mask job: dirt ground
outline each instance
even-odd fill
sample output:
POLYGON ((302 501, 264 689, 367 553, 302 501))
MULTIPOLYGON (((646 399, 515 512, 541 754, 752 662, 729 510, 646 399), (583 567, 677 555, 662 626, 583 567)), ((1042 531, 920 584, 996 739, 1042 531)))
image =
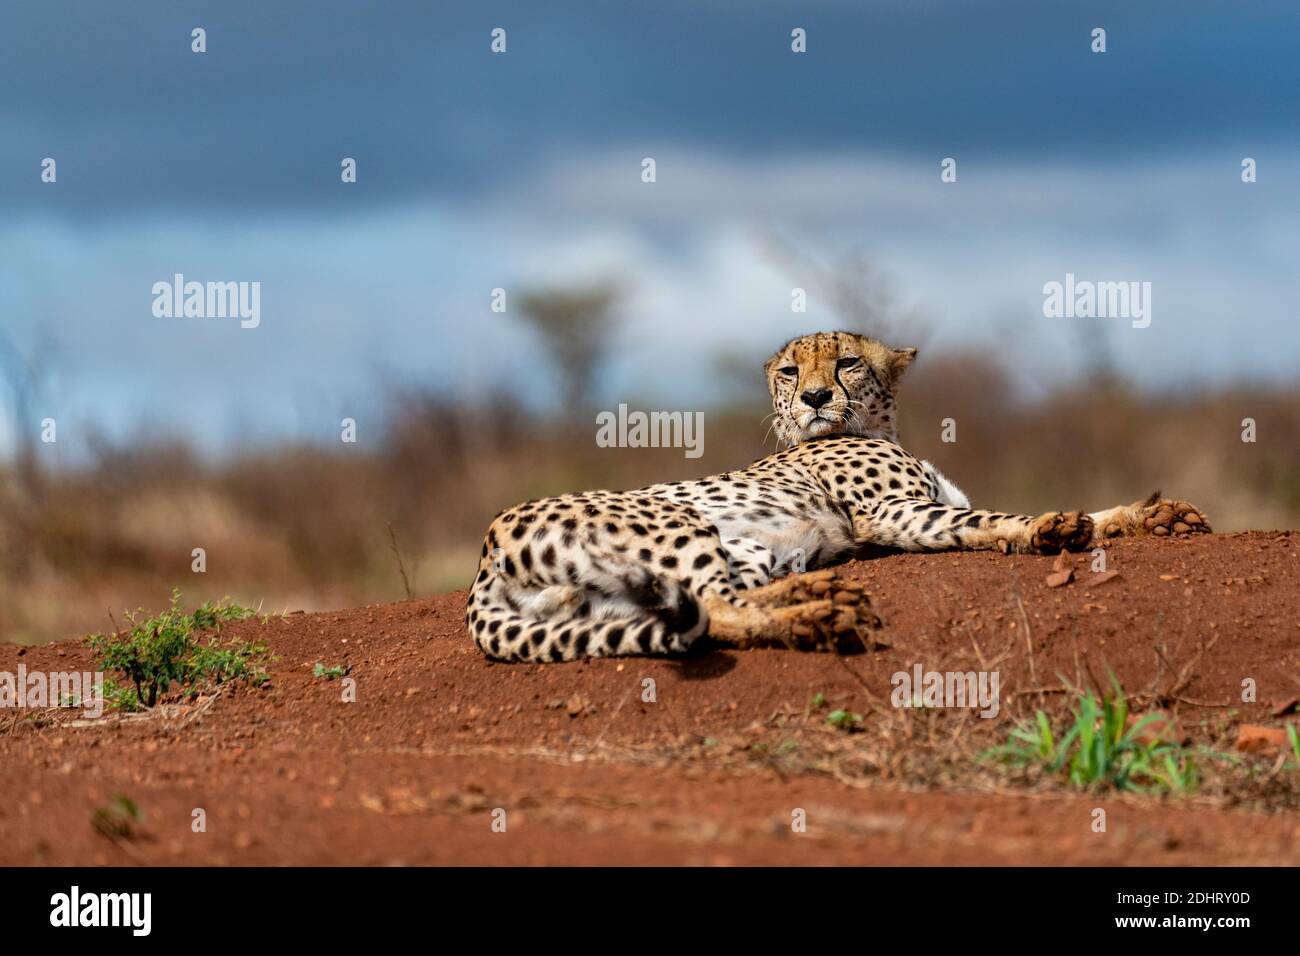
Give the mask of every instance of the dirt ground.
MULTIPOLYGON (((845 574, 865 580, 885 624, 876 649, 852 656, 712 647, 681 660, 637 658, 543 665, 490 664, 474 648, 463 627, 464 592, 330 613, 277 615, 231 626, 228 633, 265 641, 274 655, 266 687, 240 687, 145 715, 78 720, 79 712, 0 711, 0 864, 1283 864, 1300 862, 1299 770, 1282 766, 1276 751, 1247 755, 1249 786, 1209 778, 1194 797, 1075 794, 1052 782, 1022 779, 973 758, 1040 706, 1058 713, 1070 687, 1089 686, 1112 669, 1138 705, 1163 706, 1191 741, 1231 751, 1240 724, 1275 726, 1299 719, 1287 704, 1300 694, 1300 532, 1257 532, 1179 540, 1125 540, 1108 549, 1109 580, 1095 576, 1088 556, 1077 556, 1072 583, 1048 587, 1053 558, 976 553, 893 556, 846 565, 845 574), (1001 712, 989 721, 966 711, 891 708, 891 675, 920 663, 928 670, 998 670, 1001 712), (109 838, 92 827, 93 813, 118 793, 136 802, 144 818, 130 838, 109 838), (312 675, 315 663, 349 668, 357 699, 345 703, 346 682, 312 675), (825 716, 838 708, 862 715, 857 733, 829 726, 825 716), (1246 677, 1258 686, 1258 702, 1241 702, 1246 677), (1106 832, 1093 832, 1094 808, 1106 810, 1106 832), (206 814, 206 832, 192 831, 195 809, 206 814)), ((94 657, 77 641, 30 648, 0 647, 0 672, 91 670, 94 657)))

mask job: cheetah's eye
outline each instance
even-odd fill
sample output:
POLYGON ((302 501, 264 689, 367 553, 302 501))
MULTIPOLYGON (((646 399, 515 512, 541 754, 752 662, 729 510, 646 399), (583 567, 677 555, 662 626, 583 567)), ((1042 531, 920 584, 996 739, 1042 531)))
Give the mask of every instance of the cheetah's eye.
POLYGON ((840 358, 837 363, 837 369, 846 369, 854 367, 861 363, 861 358, 851 356, 840 358))
POLYGON ((779 369, 778 371, 782 374, 788 376, 792 376, 797 375, 798 371, 797 366, 787 366, 779 369))

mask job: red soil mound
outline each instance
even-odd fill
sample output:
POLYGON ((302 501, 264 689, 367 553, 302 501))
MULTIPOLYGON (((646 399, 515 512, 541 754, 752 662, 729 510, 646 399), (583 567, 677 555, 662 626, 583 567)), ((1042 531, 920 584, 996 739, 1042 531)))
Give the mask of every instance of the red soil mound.
MULTIPOLYGON (((1054 559, 990 554, 901 555, 847 565, 846 573, 865 580, 882 617, 884 648, 849 657, 770 650, 705 649, 683 660, 633 658, 562 665, 501 665, 483 660, 463 631, 463 592, 403 603, 240 623, 231 632, 265 641, 275 656, 266 688, 228 687, 214 697, 136 717, 77 720, 78 712, 0 711, 0 864, 871 863, 1294 863, 1300 856, 1300 822, 1285 810, 1296 786, 1275 800, 1215 791, 1179 798, 1075 794, 1056 784, 999 782, 986 766, 953 758, 1005 739, 1014 720, 1065 705, 1067 686, 1090 686, 1112 669, 1137 704, 1175 713, 1180 734, 1229 749, 1239 724, 1284 725, 1288 701, 1300 694, 1300 535, 1284 532, 1119 542, 1106 556, 1117 575, 1101 582, 1080 555, 1072 583, 1048 587, 1054 559), (966 711, 899 711, 889 706, 891 675, 920 663, 928 670, 998 670, 1001 714, 985 721, 966 711), (92 827, 92 813, 119 792, 138 804, 144 817, 129 838, 109 838, 92 827), (342 702, 342 682, 312 676, 315 662, 351 667, 357 701, 342 702), (826 714, 836 708, 862 715, 857 734, 827 726, 826 714), (1258 686, 1258 703, 1241 702, 1246 677, 1258 686), (1106 833, 1091 829, 1095 807, 1107 810, 1106 833), (206 813, 206 833, 191 830, 196 807, 206 813), (492 831, 497 809, 505 810, 506 832, 492 831), (802 810, 807 832, 791 830, 802 810)), ((0 672, 90 670, 94 657, 80 643, 0 649, 0 672)), ((1256 757, 1279 782, 1300 775, 1295 767, 1276 768, 1277 750, 1256 757)))

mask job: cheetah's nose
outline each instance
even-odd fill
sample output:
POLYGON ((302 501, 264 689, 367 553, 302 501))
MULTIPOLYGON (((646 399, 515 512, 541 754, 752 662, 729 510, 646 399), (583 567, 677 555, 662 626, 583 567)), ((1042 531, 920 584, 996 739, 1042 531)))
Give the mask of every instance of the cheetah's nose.
POLYGON ((819 409, 829 401, 832 395, 832 391, 826 387, 821 389, 809 390, 803 392, 801 396, 802 401, 809 407, 813 409, 819 409))

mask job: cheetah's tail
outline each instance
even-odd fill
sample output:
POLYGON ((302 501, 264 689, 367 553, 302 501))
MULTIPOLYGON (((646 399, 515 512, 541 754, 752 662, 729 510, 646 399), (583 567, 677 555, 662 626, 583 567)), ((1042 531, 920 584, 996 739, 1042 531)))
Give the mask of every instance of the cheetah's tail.
POLYGON ((565 661, 594 657, 683 653, 708 627, 708 616, 695 597, 677 580, 659 579, 656 587, 626 589, 611 602, 583 600, 578 606, 540 617, 535 612, 549 597, 543 592, 514 586, 501 575, 492 574, 471 589, 467 606, 467 626, 482 653, 497 660, 534 662, 565 661))

